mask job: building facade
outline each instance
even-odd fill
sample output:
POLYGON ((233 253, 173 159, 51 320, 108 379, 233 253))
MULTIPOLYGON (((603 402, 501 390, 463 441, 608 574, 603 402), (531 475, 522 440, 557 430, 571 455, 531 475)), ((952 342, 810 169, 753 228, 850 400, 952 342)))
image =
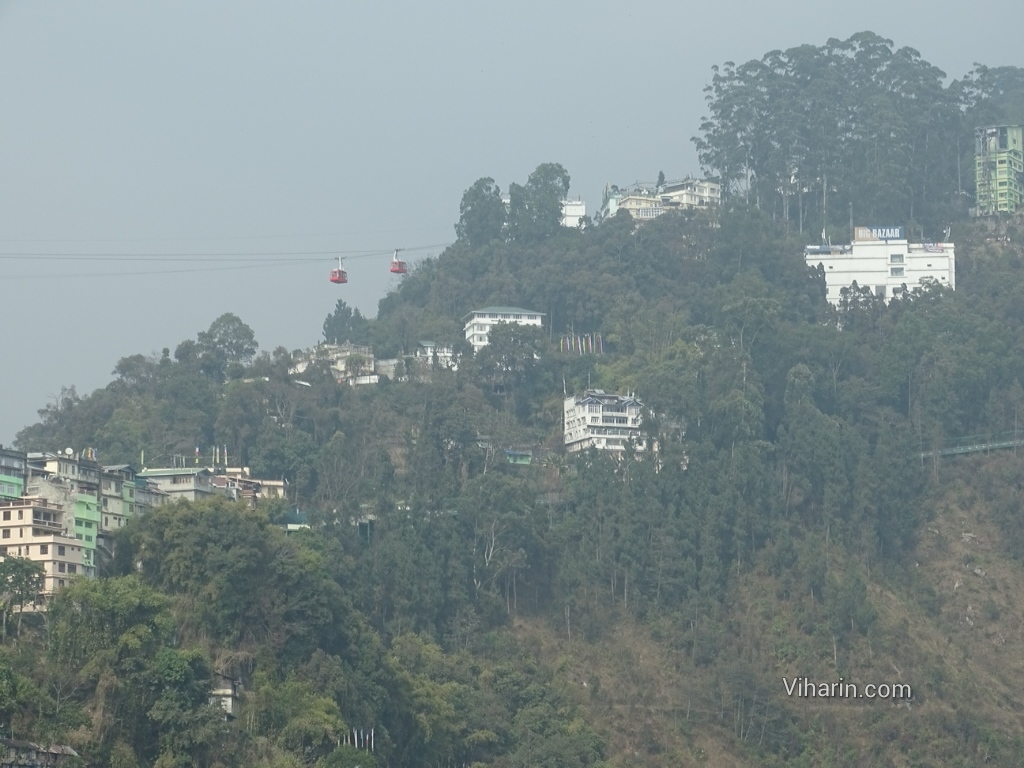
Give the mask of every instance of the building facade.
POLYGON ((575 200, 563 200, 561 204, 561 210, 562 214, 561 223, 563 227, 570 228, 578 228, 582 219, 586 216, 586 203, 578 198, 575 200))
POLYGON ((452 348, 446 345, 439 345, 432 341, 426 340, 419 342, 414 357, 417 364, 427 369, 431 369, 435 367, 445 370, 458 370, 458 359, 452 348))
POLYGON ((199 501, 213 496, 216 491, 212 481, 212 472, 204 467, 176 467, 174 468, 163 468, 145 469, 138 472, 137 476, 153 483, 159 491, 165 493, 168 501, 183 499, 189 501, 199 501))
POLYGON ((495 325, 501 322, 512 323, 531 326, 542 327, 544 313, 516 307, 505 307, 495 306, 472 311, 463 318, 465 337, 472 347, 475 353, 487 345, 490 329, 495 325))
POLYGON ((28 472, 27 467, 27 454, 22 452, 0 446, 0 499, 9 498, 17 499, 24 496, 28 472))
POLYGON ((71 530, 72 521, 67 519, 63 507, 44 498, 22 498, 18 499, 0 499, 0 558, 13 557, 25 558, 42 566, 44 571, 44 584, 42 597, 51 596, 76 576, 89 574, 85 564, 85 553, 84 540, 76 539, 71 530))
POLYGON ((44 452, 28 454, 29 475, 26 493, 30 496, 43 498, 63 509, 69 534, 80 541, 82 548, 82 564, 86 575, 94 576, 96 571, 101 515, 101 468, 91 451, 83 451, 76 454, 71 448, 62 453, 50 453, 44 452))
POLYGON ((989 126, 976 128, 976 150, 975 155, 976 169, 976 207, 970 212, 977 216, 989 216, 1001 213, 1013 213, 1021 207, 1024 196, 1024 126, 989 126))
POLYGON ((647 446, 641 434, 643 404, 631 394, 625 395, 609 394, 599 389, 591 389, 582 395, 565 398, 563 408, 564 444, 568 452, 573 453, 586 450, 591 447, 601 450, 621 452, 630 444, 643 451, 647 446))
POLYGON ((596 217, 598 222, 615 216, 619 209, 625 210, 638 222, 650 220, 670 211, 701 209, 721 204, 721 184, 712 180, 688 177, 683 179, 664 182, 660 184, 640 181, 625 187, 607 184, 603 194, 602 205, 596 217))
POLYGON ((805 263, 811 268, 819 266, 823 269, 826 283, 826 299, 835 306, 841 302, 845 291, 855 284, 862 289, 867 288, 875 295, 888 301, 905 290, 910 290, 932 282, 955 289, 955 248, 953 243, 908 243, 902 227, 856 227, 853 244, 840 246, 825 245, 805 247, 805 263))

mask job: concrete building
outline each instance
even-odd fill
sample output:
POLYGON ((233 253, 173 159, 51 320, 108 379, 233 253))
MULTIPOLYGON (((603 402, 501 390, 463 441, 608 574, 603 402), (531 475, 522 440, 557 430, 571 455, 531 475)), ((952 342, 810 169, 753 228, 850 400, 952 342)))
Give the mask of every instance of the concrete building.
POLYGON ((453 371, 458 369, 457 357, 450 346, 439 345, 432 341, 420 341, 415 352, 414 358, 418 365, 429 370, 435 367, 453 371))
POLYGON ((574 396, 564 399, 564 444, 570 454, 593 447, 599 450, 622 452, 631 442, 639 450, 645 449, 646 445, 641 433, 643 404, 633 396, 609 394, 599 389, 586 390, 582 396, 574 396))
POLYGON ((318 363, 326 363, 337 381, 352 384, 375 384, 379 382, 379 376, 376 372, 376 363, 372 347, 353 344, 347 341, 340 345, 323 343, 312 349, 298 354, 290 373, 294 375, 301 375, 311 366, 318 363))
POLYGON ((1024 126, 988 126, 976 128, 976 206, 970 212, 976 216, 990 216, 999 213, 1012 213, 1020 208, 1024 197, 1024 126))
POLYGON ((133 467, 127 464, 102 466, 100 490, 100 517, 97 544, 109 557, 114 553, 113 534, 134 517, 145 515, 168 500, 169 494, 159 489, 155 483, 139 476, 133 467))
POLYGON ((668 211, 706 208, 721 204, 721 184, 711 180, 688 177, 680 180, 666 181, 661 184, 638 181, 631 185, 624 187, 608 184, 604 190, 601 208, 595 218, 599 222, 615 216, 620 208, 626 211, 637 221, 642 222, 655 218, 668 211))
POLYGON ((197 501, 211 497, 217 492, 212 481, 213 473, 206 467, 189 467, 163 468, 145 469, 138 472, 138 477, 153 482, 159 490, 167 494, 167 501, 173 501, 183 499, 190 501, 197 501))
POLYGON ((0 739, 0 768, 5 768, 17 766, 23 768, 58 768, 62 765, 82 765, 78 754, 71 746, 50 744, 45 745, 26 741, 9 739, 0 739))
POLYGON ((570 228, 578 228, 582 219, 586 216, 586 203, 578 198, 575 200, 563 200, 561 204, 562 208, 562 216, 561 223, 563 227, 570 228))
POLYGON ((844 290, 856 283, 859 288, 867 288, 876 296, 889 300, 904 290, 911 290, 931 281, 955 289, 955 248, 953 243, 908 243, 902 227, 855 227, 853 244, 838 246, 826 245, 805 247, 805 262, 810 267, 822 266, 825 275, 827 300, 835 306, 841 302, 844 290))
POLYGON ((472 347, 475 353, 488 344, 488 336, 491 328, 501 322, 542 327, 544 314, 536 311, 515 307, 508 307, 494 306, 472 311, 463 318, 465 337, 472 347))
POLYGON ((0 499, 0 558, 21 557, 42 565, 44 572, 43 597, 51 596, 77 575, 90 575, 85 564, 86 547, 83 540, 74 537, 70 529, 74 521, 66 519, 63 507, 44 498, 23 498, 19 499, 0 499))
POLYGON ((230 467, 218 466, 208 468, 211 475, 210 481, 213 488, 218 492, 234 501, 243 501, 250 507, 255 509, 262 500, 286 498, 287 487, 283 480, 269 480, 253 478, 249 467, 230 467))
POLYGON ((27 454, 22 452, 0 446, 0 499, 7 498, 18 499, 24 495, 28 473, 27 454))
POLYGON ((86 575, 94 577, 97 563, 96 552, 100 534, 101 508, 101 467, 95 459, 93 451, 87 450, 77 453, 70 448, 61 453, 28 453, 29 475, 25 494, 34 497, 40 497, 62 508, 69 534, 78 539, 82 547, 82 564, 86 575))

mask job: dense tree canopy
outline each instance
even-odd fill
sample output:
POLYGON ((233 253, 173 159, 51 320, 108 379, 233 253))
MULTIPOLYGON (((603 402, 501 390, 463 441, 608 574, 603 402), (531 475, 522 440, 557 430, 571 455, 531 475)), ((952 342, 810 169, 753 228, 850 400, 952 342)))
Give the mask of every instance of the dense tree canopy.
MULTIPOLYGON (((935 495, 951 488, 954 523, 984 501, 1004 536, 994 547, 1011 560, 1024 557, 1016 515, 1024 482, 1010 461, 944 478, 931 452, 967 436, 1016 434, 1024 395, 1024 230, 1017 221, 968 221, 955 182, 973 120, 1012 120, 1023 92, 1019 70, 978 68, 953 85, 914 51, 865 33, 717 69, 709 90, 710 114, 698 143, 702 160, 731 190, 721 209, 668 213, 639 227, 626 213, 582 231, 559 226, 570 175, 558 164, 542 164, 523 185, 510 185, 508 211, 492 178, 481 178, 463 195, 456 243, 405 278, 369 320, 339 300, 322 325, 327 342, 371 344, 377 357, 401 357, 399 372, 374 386, 340 384, 325 366, 313 363, 296 382, 287 350, 260 353, 252 330, 232 314, 162 355, 124 357, 107 386, 85 396, 68 387, 16 439, 24 450, 93 445, 104 462, 168 462, 200 446, 223 445, 257 476, 287 480, 288 499, 249 508, 219 500, 161 508, 120 531, 110 578, 73 583, 43 614, 17 610, 38 591, 37 577, 14 557, 3 562, 5 642, 0 651, 0 717, 20 734, 71 741, 95 764, 118 766, 571 766, 687 764, 711 740, 748 765, 852 765, 869 743, 871 764, 1018 764, 1023 742, 1016 724, 993 730, 979 710, 987 700, 940 655, 979 614, 941 611, 950 594, 926 583, 924 557, 946 551, 935 495), (803 243, 845 225, 851 202, 857 217, 884 216, 930 231, 944 221, 957 227, 957 291, 926 285, 889 302, 852 290, 838 308, 826 303, 822 273, 803 264, 803 243), (615 459, 603 452, 564 452, 562 400, 589 388, 635 393, 644 402, 643 437, 615 459), (778 690, 783 673, 889 680, 904 668, 917 696, 898 740, 879 708, 809 709, 778 690), (544 328, 499 323, 475 356, 464 339, 463 317, 487 305, 519 306, 544 313, 544 328), (209 696, 225 679, 243 685, 237 718, 226 721, 209 696), (454 347, 456 371, 411 357, 423 338, 454 347), (287 535, 278 525, 299 509, 312 527, 287 535)), ((991 588, 984 596, 990 618, 1007 589, 991 588)), ((964 554, 958 565, 973 579, 986 570, 964 554)), ((962 656, 982 655, 971 639, 962 656)))

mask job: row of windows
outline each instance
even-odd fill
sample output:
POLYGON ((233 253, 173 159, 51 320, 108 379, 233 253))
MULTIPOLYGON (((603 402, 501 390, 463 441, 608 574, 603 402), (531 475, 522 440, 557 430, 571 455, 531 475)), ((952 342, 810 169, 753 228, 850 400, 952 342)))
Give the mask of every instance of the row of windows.
MULTIPOLYGON (((524 319, 533 320, 539 319, 539 316, 535 314, 527 314, 529 315, 505 313, 500 314, 496 313, 482 313, 475 316, 480 319, 505 320, 520 320, 524 319)), ((483 330, 483 326, 478 326, 475 330, 483 330)))
MULTIPOLYGON (((39 546, 39 555, 49 555, 50 545, 43 544, 39 546)), ((56 548, 58 557, 66 556, 66 545, 57 545, 56 548)), ((29 556, 31 553, 31 546, 24 546, 24 556, 29 556)), ((8 547, 0 547, 0 555, 6 556, 8 553, 8 547)), ((18 556, 22 556, 23 547, 18 547, 18 556)), ((70 571, 75 573, 75 570, 70 571)), ((63 567, 60 569, 63 571, 63 567)))
MULTIPOLYGON (((7 509, 3 511, 3 521, 11 521, 11 510, 7 509)), ((24 510, 17 510, 17 519, 22 521, 24 514, 24 510)))

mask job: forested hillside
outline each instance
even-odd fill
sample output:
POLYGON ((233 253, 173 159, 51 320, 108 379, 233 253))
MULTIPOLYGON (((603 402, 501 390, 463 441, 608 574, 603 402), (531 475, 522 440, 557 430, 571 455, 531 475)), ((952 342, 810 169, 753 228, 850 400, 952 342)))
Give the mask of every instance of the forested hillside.
POLYGON ((0 711, 14 737, 67 740, 97 765, 222 766, 833 766, 1018 765, 1023 750, 1024 543, 1018 530, 1022 468, 1013 452, 962 460, 921 457, 964 436, 1017 433, 1024 396, 1024 228, 1020 219, 969 221, 958 201, 956 141, 979 115, 1009 115, 1020 103, 1021 71, 980 69, 950 86, 921 58, 866 35, 844 43, 802 48, 715 74, 710 118, 698 143, 709 170, 721 173, 733 192, 720 210, 665 214, 637 228, 627 214, 574 231, 559 227, 557 206, 570 186, 565 168, 547 163, 511 190, 508 212, 492 179, 483 178, 465 192, 454 246, 414 270, 368 319, 340 301, 325 309, 324 340, 372 345, 377 356, 403 359, 402 375, 373 386, 348 387, 314 364, 296 385, 291 351, 262 352, 245 322, 229 314, 161 356, 119 360, 109 386, 82 397, 69 388, 16 438, 21 449, 94 446, 102 461, 159 464, 201 446, 224 445, 259 477, 287 479, 290 500, 250 511, 223 501, 166 506, 126 527, 102 579, 77 582, 12 635, 0 659, 0 711), (821 275, 804 267, 802 246, 845 220, 848 203, 891 219, 951 228, 958 255, 957 291, 926 285, 887 303, 867 293, 830 308, 821 275), (647 407, 643 428, 659 450, 570 456, 562 451, 562 398, 589 386, 637 394, 647 407), (816 155, 822 145, 782 132, 790 110, 818 109, 814 86, 826 70, 848 79, 843 155, 816 155), (808 700, 786 695, 782 677, 912 685, 909 702, 808 700), (463 339, 462 316, 486 305, 522 306, 546 313, 544 330, 500 325, 475 357, 463 339), (839 186, 834 219, 810 180, 797 217, 778 181, 794 161, 777 155, 786 147, 800 156, 801 175, 839 186), (227 722, 207 703, 215 672, 242 680, 245 692, 238 718, 227 722), (455 348, 456 372, 418 364, 411 355, 422 338, 455 348), (855 171, 869 132, 876 150, 910 163, 855 171), (603 353, 562 352, 560 335, 601 334, 603 353), (287 537, 274 524, 296 507, 311 514, 312 528, 287 537), (777 86, 790 96, 752 104, 747 129, 730 122, 748 100, 777 86), (374 732, 374 753, 343 744, 353 729, 374 732), (510 465, 504 450, 531 446, 532 465, 510 465), (920 159, 937 141, 954 152, 920 159), (897 109, 907 98, 931 111, 897 109))

